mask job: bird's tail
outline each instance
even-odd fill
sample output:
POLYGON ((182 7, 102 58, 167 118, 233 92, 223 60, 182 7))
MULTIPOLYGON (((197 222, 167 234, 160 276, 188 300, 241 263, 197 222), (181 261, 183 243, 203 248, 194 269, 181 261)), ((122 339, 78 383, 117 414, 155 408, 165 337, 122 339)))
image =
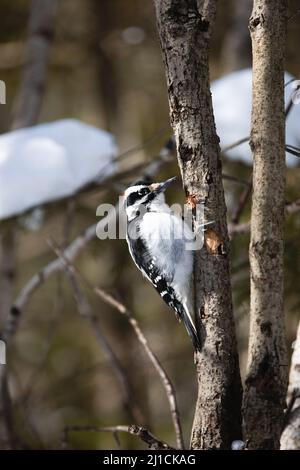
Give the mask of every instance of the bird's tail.
POLYGON ((196 351, 201 351, 201 339, 200 339, 194 324, 191 319, 190 315, 184 309, 182 316, 182 320, 186 329, 191 339, 193 344, 196 351))
POLYGON ((182 320, 187 331, 192 341, 194 347, 196 351, 201 351, 202 345, 202 343, 195 326, 193 322, 190 314, 186 306, 182 306, 180 313, 181 320, 182 320))

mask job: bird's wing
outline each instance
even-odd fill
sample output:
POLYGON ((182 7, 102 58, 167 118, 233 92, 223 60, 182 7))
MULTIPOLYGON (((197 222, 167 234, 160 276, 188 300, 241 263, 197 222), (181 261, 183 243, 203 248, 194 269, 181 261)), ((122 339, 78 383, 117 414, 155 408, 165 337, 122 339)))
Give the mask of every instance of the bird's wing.
POLYGON ((164 301, 171 307, 172 307, 177 315, 178 319, 182 319, 182 309, 180 301, 177 298, 176 293, 170 285, 173 278, 173 273, 170 273, 172 277, 168 277, 163 273, 160 272, 156 264, 156 259, 151 257, 151 255, 148 251, 144 241, 140 238, 129 241, 129 246, 130 252, 135 263, 146 278, 150 281, 164 301))
POLYGON ((173 280, 174 276, 174 272, 170 272, 168 276, 158 268, 156 259, 147 248, 145 242, 141 237, 134 239, 127 237, 127 239, 129 250, 134 261, 137 266, 143 274, 151 283, 168 306, 170 306, 175 312, 177 319, 182 320, 192 341, 195 349, 201 350, 201 342, 198 336, 193 322, 189 313, 178 298, 175 291, 170 284, 173 280))
POLYGON ((150 251, 148 251, 146 244, 143 239, 139 237, 140 238, 134 239, 127 239, 130 253, 134 261, 137 266, 141 271, 146 278, 157 288, 159 282, 163 280, 167 288, 167 283, 171 281, 168 277, 164 276, 160 272, 156 263, 157 260, 152 256, 150 251))

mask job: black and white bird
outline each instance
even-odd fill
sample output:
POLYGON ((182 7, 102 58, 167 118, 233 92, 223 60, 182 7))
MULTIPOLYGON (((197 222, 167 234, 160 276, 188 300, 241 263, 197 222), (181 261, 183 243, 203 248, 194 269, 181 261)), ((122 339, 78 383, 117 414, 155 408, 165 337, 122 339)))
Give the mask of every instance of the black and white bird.
POLYGON ((191 294, 193 263, 193 251, 187 248, 187 244, 194 239, 193 232, 185 221, 177 215, 173 213, 165 201, 164 190, 177 178, 170 178, 164 182, 148 184, 140 180, 125 190, 124 194, 127 219, 127 241, 132 258, 145 277, 151 282, 162 298, 175 311, 177 318, 183 322, 196 350, 201 350, 201 343, 192 319, 191 294))

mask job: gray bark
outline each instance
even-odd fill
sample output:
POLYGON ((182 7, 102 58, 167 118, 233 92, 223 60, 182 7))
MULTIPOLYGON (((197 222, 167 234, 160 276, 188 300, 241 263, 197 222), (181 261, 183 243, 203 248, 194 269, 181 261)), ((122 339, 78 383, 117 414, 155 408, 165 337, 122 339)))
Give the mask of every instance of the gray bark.
POLYGON ((253 192, 251 222, 250 257, 251 283, 250 328, 248 367, 245 385, 244 404, 245 437, 249 440, 249 448, 268 449, 278 448, 283 421, 287 381, 287 360, 283 305, 283 235, 284 213, 285 163, 284 138, 285 126, 284 101, 284 64, 287 8, 285 0, 255 0, 249 25, 252 39, 253 59, 253 98, 251 144, 254 162, 253 171, 253 192))
POLYGON ((198 396, 191 439, 191 448, 196 449, 216 449, 229 448, 233 440, 241 438, 241 386, 232 305, 229 266, 229 244, 226 221, 226 208, 224 198, 219 143, 216 133, 209 84, 209 44, 216 11, 216 0, 201 1, 191 0, 183 2, 179 0, 155 0, 158 27, 166 72, 171 122, 176 140, 179 164, 186 193, 195 203, 204 201, 207 209, 207 219, 216 221, 214 227, 207 236, 206 246, 195 254, 195 308, 198 330, 205 342, 202 351, 196 355, 198 382, 198 396))

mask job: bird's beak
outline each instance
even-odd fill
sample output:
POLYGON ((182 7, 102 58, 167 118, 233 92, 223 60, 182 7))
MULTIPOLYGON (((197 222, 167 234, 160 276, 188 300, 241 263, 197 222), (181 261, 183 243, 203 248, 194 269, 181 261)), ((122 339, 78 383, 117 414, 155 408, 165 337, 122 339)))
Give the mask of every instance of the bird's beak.
POLYGON ((171 183, 172 183, 178 178, 176 177, 172 177, 165 181, 160 183, 154 183, 149 186, 151 190, 158 194, 165 191, 171 183))

